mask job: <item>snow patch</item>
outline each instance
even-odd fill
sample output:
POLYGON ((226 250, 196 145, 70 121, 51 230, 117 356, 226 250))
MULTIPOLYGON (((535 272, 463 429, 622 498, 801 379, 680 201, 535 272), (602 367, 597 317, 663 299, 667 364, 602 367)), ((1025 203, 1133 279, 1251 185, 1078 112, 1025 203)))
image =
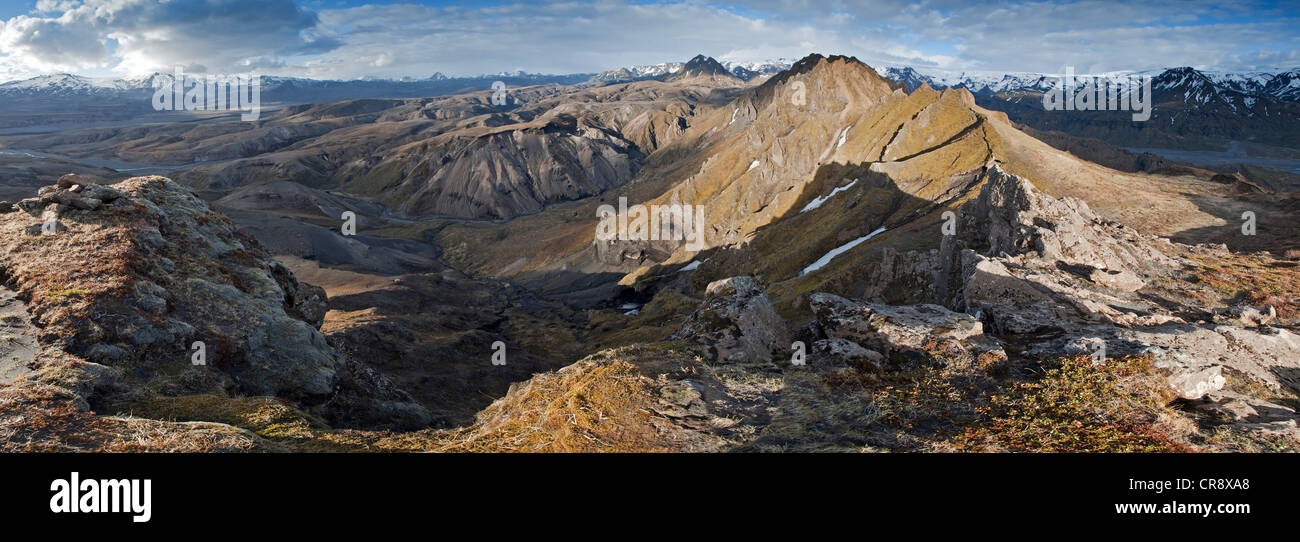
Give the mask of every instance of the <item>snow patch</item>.
POLYGON ((803 275, 821 268, 828 264, 832 259, 883 232, 887 230, 883 226, 865 236, 853 240, 830 251, 820 258, 802 270, 798 275, 803 275))
POLYGON ((838 193, 847 190, 855 184, 860 179, 856 179, 844 186, 833 189, 831 193, 825 196, 820 196, 809 202, 800 212, 801 213, 814 209, 819 208, 823 203, 827 201, 838 193))

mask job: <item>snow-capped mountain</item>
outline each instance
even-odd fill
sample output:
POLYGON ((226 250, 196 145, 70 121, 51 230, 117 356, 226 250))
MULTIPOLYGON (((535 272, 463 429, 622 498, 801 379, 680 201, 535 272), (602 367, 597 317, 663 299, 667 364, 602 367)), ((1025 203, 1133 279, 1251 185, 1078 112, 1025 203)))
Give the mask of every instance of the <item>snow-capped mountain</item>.
POLYGON ((1264 92, 1278 97, 1285 100, 1300 102, 1300 67, 1292 70, 1275 74, 1265 85, 1263 89, 1264 92))
POLYGON ((1287 71, 1281 71, 1272 73, 1260 71, 1254 72, 1227 72, 1205 71, 1200 72, 1219 86, 1248 94, 1269 94, 1290 101, 1300 101, 1300 68, 1294 68, 1287 71))
POLYGON ((64 73, 44 75, 24 80, 12 81, 0 84, 0 95, 9 97, 27 95, 62 96, 108 94, 141 90, 151 88, 152 76, 136 78, 95 78, 64 73))
POLYGON ((1202 71, 1202 73, 1218 86, 1246 93, 1262 93, 1266 84, 1274 77, 1274 73, 1260 72, 1226 72, 1202 71))
POLYGON ((759 76, 778 73, 790 67, 792 61, 782 58, 778 59, 754 62, 745 62, 723 61, 722 65, 728 69, 734 76, 747 81, 759 76))
MULTIPOLYGON (((1276 72, 1209 72, 1186 67, 1140 72, 1119 72, 1107 75, 1144 75, 1153 78, 1153 120, 1162 127, 1139 134, 1124 121, 1102 121, 1099 115, 1047 114, 1036 96, 1060 83, 1058 75, 1027 72, 954 71, 904 66, 880 66, 876 72, 912 90, 924 85, 939 89, 959 87, 969 89, 981 105, 1008 113, 1014 120, 1039 128, 1107 139, 1132 146, 1178 145, 1184 142, 1254 137, 1271 145, 1292 146, 1293 136, 1300 137, 1300 68, 1276 72)), ((321 80, 279 76, 261 77, 262 103, 284 105, 331 102, 345 99, 425 97, 486 90, 499 79, 511 87, 545 84, 596 86, 649 79, 668 79, 689 74, 730 75, 746 81, 790 68, 784 59, 755 62, 721 62, 701 54, 690 62, 669 62, 625 67, 596 74, 547 75, 517 72, 453 78, 438 74, 422 79, 321 80)), ((0 110, 11 114, 0 122, 0 128, 45 124, 49 120, 43 110, 80 111, 87 121, 109 121, 151 112, 152 76, 117 79, 56 74, 0 84, 0 110), (116 107, 86 108, 88 100, 116 107), (18 104, 5 111, 5 104, 18 104)))
MULTIPOLYGON (((657 64, 630 66, 602 72, 592 78, 593 82, 606 83, 625 82, 657 78, 675 74, 684 68, 687 63, 679 62, 667 62, 657 64)), ((788 59, 780 59, 750 62, 722 61, 718 62, 732 75, 743 80, 748 81, 758 76, 778 73, 788 68, 791 64, 788 59)))
MULTIPOLYGON (((1300 68, 1275 72, 1227 72, 1195 70, 1190 67, 1140 72, 1115 72, 1116 75, 1149 75, 1160 80, 1164 89, 1188 84, 1188 100, 1207 103, 1213 99, 1208 94, 1225 90, 1248 95, 1269 95, 1285 101, 1300 102, 1300 68)), ((959 71, 904 66, 882 66, 877 68, 880 74, 901 84, 910 91, 925 83, 936 89, 957 87, 966 88, 977 96, 1014 92, 1043 92, 1057 83, 1059 75, 1027 72, 959 71)), ((103 78, 60 73, 0 84, 0 96, 31 95, 64 96, 86 96, 136 91, 150 88, 154 75, 131 78, 103 78)), ((279 76, 262 76, 261 83, 264 91, 286 86, 297 88, 336 88, 349 86, 372 87, 377 84, 417 87, 426 83, 507 78, 523 83, 541 83, 561 79, 576 79, 580 74, 554 75, 538 74, 517 71, 471 77, 449 77, 439 72, 425 79, 409 78, 392 79, 368 78, 348 81, 279 76)), ((590 75, 591 83, 612 83, 655 78, 677 73, 685 67, 685 62, 664 62, 656 64, 629 66, 590 75)), ((719 61, 730 74, 745 80, 761 75, 778 73, 790 67, 790 62, 784 58, 753 62, 719 61)))
MULTIPOLYGON (((1207 104, 1215 102, 1250 108, 1264 96, 1284 101, 1300 102, 1300 68, 1278 73, 1257 72, 1239 73, 1201 71, 1186 67, 1162 70, 1116 72, 1104 74, 1118 76, 1151 76, 1153 80, 1153 91, 1178 94, 1181 102, 1189 104, 1207 104)), ((1026 72, 951 71, 932 69, 919 70, 907 66, 881 68, 881 74, 901 84, 910 91, 925 83, 934 89, 966 88, 978 97, 1006 93, 1029 92, 1043 92, 1058 84, 1061 75, 1026 72)))
POLYGON ((911 67, 885 67, 879 72, 884 76, 898 82, 910 91, 925 83, 934 89, 955 88, 966 88, 977 96, 1008 92, 1024 91, 1041 92, 1051 88, 1057 79, 1053 76, 1038 73, 1020 72, 1005 73, 1001 72, 928 70, 921 72, 911 67))
POLYGON ((591 83, 604 84, 635 81, 655 78, 676 73, 682 69, 685 63, 679 62, 667 62, 656 64, 625 67, 601 72, 592 77, 591 83))
MULTIPOLYGON (((377 78, 365 78, 353 80, 321 80, 297 77, 262 75, 258 81, 264 101, 289 104, 339 100, 351 98, 436 96, 453 92, 462 92, 487 89, 495 80, 501 80, 513 87, 540 84, 574 84, 586 80, 591 74, 546 75, 518 72, 453 78, 437 73, 427 79, 403 78, 399 79, 377 78)), ((70 74, 52 74, 0 84, 0 97, 12 99, 38 99, 46 101, 98 99, 103 100, 139 100, 154 93, 153 77, 171 75, 155 73, 144 77, 126 78, 95 78, 70 74)), ((203 76, 187 72, 186 76, 203 76)))
POLYGON ((1166 70, 1153 78, 1153 94, 1162 98, 1162 102, 1180 102, 1184 104, 1205 108, 1219 106, 1225 106, 1236 109, 1239 104, 1248 109, 1260 99, 1258 93, 1249 93, 1219 85, 1207 75, 1188 66, 1166 70))

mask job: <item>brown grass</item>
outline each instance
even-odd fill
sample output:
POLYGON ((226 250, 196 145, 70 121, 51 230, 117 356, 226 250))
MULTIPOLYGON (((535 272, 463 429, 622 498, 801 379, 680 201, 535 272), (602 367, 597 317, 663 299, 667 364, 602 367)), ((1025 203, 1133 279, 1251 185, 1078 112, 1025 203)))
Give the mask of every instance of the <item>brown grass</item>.
POLYGON ((1199 297, 1215 305, 1226 305, 1236 303, 1245 303, 1258 306, 1271 305, 1277 310, 1278 318, 1285 321, 1300 318, 1300 263, 1277 259, 1261 254, 1229 254, 1225 255, 1197 255, 1190 258, 1199 265, 1192 272, 1196 280, 1212 289, 1199 297))
POLYGON ((1184 452, 1192 449, 1176 439, 1159 422, 1171 397, 1168 390, 1155 375, 1148 360, 1139 358, 1113 359, 1096 366, 1087 356, 1062 359, 1061 366, 1050 370, 1040 379, 1028 382, 1015 382, 989 397, 987 403, 975 409, 983 417, 951 441, 957 449, 968 451, 1065 452, 1184 452))
POLYGON ((514 386, 509 394, 483 411, 474 426, 449 434, 449 440, 439 451, 466 452, 488 451, 501 452, 650 452, 671 451, 667 444, 651 422, 651 415, 647 408, 653 401, 645 378, 638 373, 635 367, 623 361, 600 361, 588 359, 555 372, 538 375, 528 382, 514 386))
POLYGON ((175 423, 127 417, 107 417, 76 408, 73 396, 66 390, 55 386, 27 383, 23 385, 10 385, 0 391, 0 451, 11 452, 236 452, 257 451, 263 448, 254 435, 232 427, 216 424, 175 423))

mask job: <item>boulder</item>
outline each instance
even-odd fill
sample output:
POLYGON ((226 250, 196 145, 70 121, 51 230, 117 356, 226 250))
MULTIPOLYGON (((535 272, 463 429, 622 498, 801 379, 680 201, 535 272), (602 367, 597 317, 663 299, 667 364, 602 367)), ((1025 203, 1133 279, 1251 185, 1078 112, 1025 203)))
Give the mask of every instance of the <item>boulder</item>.
POLYGON ((1276 319, 1277 314, 1275 308, 1270 305, 1262 307, 1258 307, 1247 305, 1235 305, 1227 308, 1218 308, 1214 310, 1214 322, 1223 324, 1238 325, 1248 327, 1264 326, 1276 319))
POLYGON ((1200 399, 1207 394, 1221 390, 1226 385, 1226 380, 1222 373, 1222 366, 1217 365, 1201 366, 1191 366, 1168 360, 1158 360, 1155 366, 1166 374, 1166 381, 1170 387, 1179 397, 1190 400, 1200 399))
POLYGON ((810 350, 812 354, 810 364, 817 368, 822 368, 823 364, 829 368, 851 367, 858 368, 878 368, 884 363, 884 357, 881 353, 865 348, 854 342, 840 338, 831 338, 815 341, 810 350))
POLYGON ((713 347, 716 352, 716 361, 742 363, 765 363, 771 361, 773 352, 786 350, 790 347, 789 331, 784 321, 776 312, 767 296, 761 291, 753 277, 733 277, 710 283, 706 289, 706 299, 675 334, 672 338, 693 340, 713 347))
POLYGON ((810 298, 811 308, 820 326, 829 338, 846 340, 881 354, 886 358, 897 352, 902 353, 927 352, 935 348, 948 347, 956 354, 973 358, 985 352, 996 352, 998 356, 1005 358, 1005 354, 994 340, 984 335, 982 322, 972 315, 953 311, 939 305, 929 304, 898 306, 858 302, 828 293, 815 293, 810 298))

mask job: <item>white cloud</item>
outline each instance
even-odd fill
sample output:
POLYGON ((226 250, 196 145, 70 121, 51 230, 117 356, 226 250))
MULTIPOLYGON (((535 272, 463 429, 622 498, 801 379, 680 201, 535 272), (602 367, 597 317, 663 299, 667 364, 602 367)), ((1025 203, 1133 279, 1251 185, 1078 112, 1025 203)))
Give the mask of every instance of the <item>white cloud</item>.
POLYGON ((287 0, 40 0, 33 12, 0 22, 0 77, 54 71, 133 73, 167 70, 176 65, 215 71, 258 71, 322 78, 426 76, 436 71, 462 76, 516 70, 552 73, 592 72, 623 66, 685 60, 700 52, 736 62, 798 57, 811 53, 854 55, 870 63, 960 69, 1055 71, 1068 64, 1090 72, 1186 65, 1235 69, 1294 66, 1300 53, 1297 14, 1260 4, 1243 11, 1256 17, 1242 22, 1240 13, 1201 2, 1153 0, 1141 4, 1108 0, 1009 3, 949 0, 864 0, 860 1, 760 0, 714 3, 690 0, 630 4, 619 0, 573 1, 449 7, 389 4, 312 11, 287 0))
POLYGON ((180 0, 168 2, 149 0, 88 0, 81 2, 42 0, 33 13, 8 19, 0 30, 0 59, 12 72, 24 69, 37 72, 109 70, 120 73, 145 73, 156 70, 169 71, 172 66, 206 67, 213 70, 237 71, 240 66, 263 59, 326 51, 336 44, 311 32, 317 23, 315 14, 296 6, 289 0, 180 0))

